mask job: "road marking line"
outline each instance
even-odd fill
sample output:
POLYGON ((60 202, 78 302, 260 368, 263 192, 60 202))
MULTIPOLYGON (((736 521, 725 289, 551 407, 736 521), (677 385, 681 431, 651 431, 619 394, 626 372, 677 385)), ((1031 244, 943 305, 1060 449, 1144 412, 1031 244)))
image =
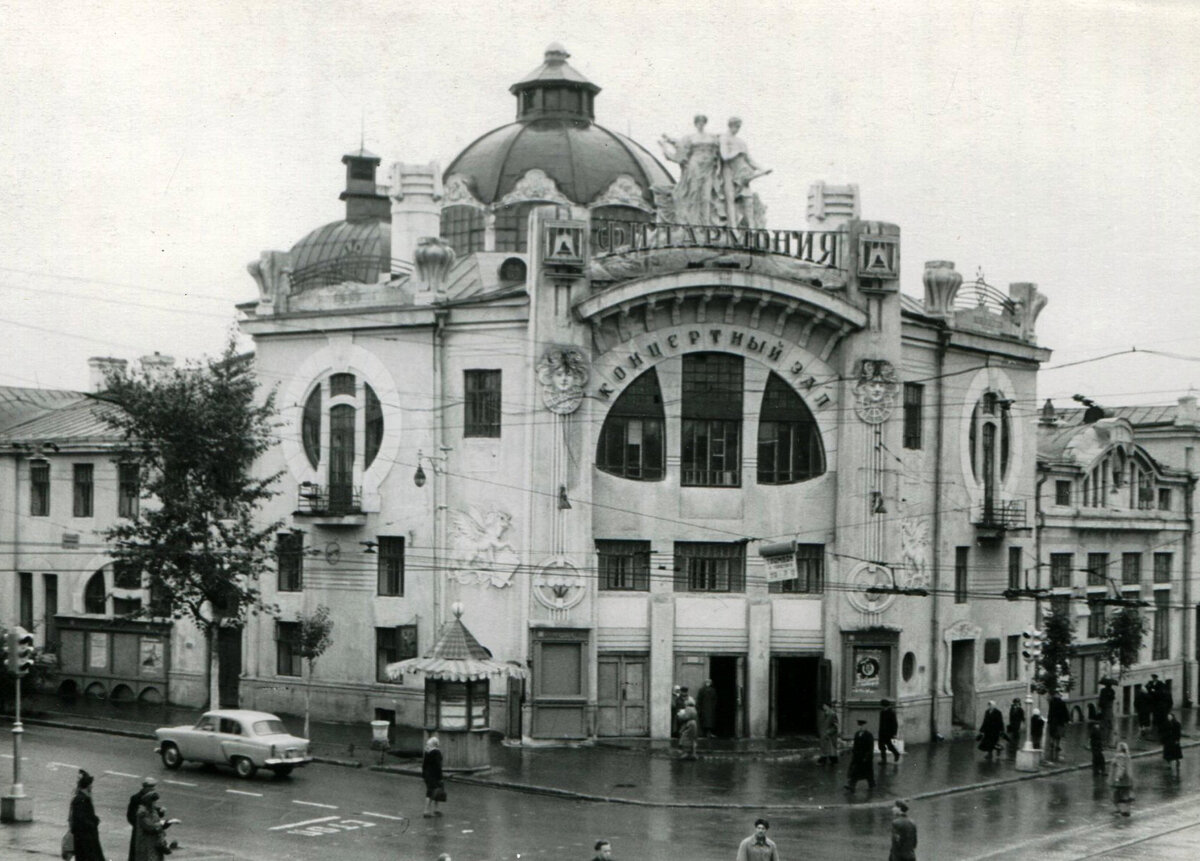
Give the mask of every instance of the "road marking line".
POLYGON ((167 779, 164 779, 164 783, 168 784, 191 787, 195 787, 199 784, 193 783, 180 781, 167 779))
POLYGON ((382 818, 397 821, 402 821, 406 822, 409 820, 405 817, 367 811, 363 811, 360 815, 382 818))
POLYGON ((298 800, 293 800, 292 803, 308 806, 318 807, 328 809, 338 809, 337 805, 334 805, 298 800))
POLYGON ((53 761, 47 764, 49 768, 53 768, 57 766, 82 770, 82 767, 74 764, 53 761))
POLYGON ((341 818, 337 816, 327 816, 319 818, 268 828, 268 831, 283 830, 297 828, 318 823, 321 823, 341 818))
POLYGON ((117 771, 111 771, 107 770, 103 773, 111 775, 137 779, 139 775, 130 774, 117 771))
POLYGON ((258 793, 231 789, 224 790, 228 793, 254 797, 263 797, 263 793, 258 793))

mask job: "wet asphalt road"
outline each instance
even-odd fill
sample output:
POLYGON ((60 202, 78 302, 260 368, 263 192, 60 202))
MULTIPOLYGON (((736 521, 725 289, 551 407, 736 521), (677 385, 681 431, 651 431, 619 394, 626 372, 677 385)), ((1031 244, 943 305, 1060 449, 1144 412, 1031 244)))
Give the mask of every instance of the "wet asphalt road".
MULTIPOLYGON (((591 859, 593 842, 600 835, 612 841, 616 859, 673 859, 730 861, 756 815, 752 811, 671 809, 580 802, 449 783, 445 817, 425 820, 421 815, 423 786, 418 778, 319 764, 298 771, 287 781, 261 774, 246 782, 227 770, 186 765, 180 772, 163 769, 149 741, 29 726, 24 736, 24 783, 36 802, 36 819, 56 825, 36 830, 0 826, 0 858, 23 857, 28 850, 54 856, 78 766, 97 775, 94 794, 105 849, 110 858, 124 857, 129 842, 123 807, 145 773, 159 777, 168 814, 184 820, 172 833, 186 846, 172 861, 233 858, 310 861, 356 861, 360 859, 433 859, 447 851, 455 861, 494 859, 591 859)), ((1141 860, 1200 856, 1200 768, 1187 761, 1180 779, 1170 777, 1158 757, 1134 760, 1138 787, 1133 819, 1113 818, 1106 783, 1085 771, 917 802, 912 811, 920 830, 921 859, 1136 857, 1141 860)), ((886 859, 890 818, 887 807, 862 804, 848 809, 770 814, 771 832, 784 858, 886 859)), ((7 787, 12 759, 0 759, 0 783, 7 787)), ((731 799, 752 801, 731 791, 731 799)))

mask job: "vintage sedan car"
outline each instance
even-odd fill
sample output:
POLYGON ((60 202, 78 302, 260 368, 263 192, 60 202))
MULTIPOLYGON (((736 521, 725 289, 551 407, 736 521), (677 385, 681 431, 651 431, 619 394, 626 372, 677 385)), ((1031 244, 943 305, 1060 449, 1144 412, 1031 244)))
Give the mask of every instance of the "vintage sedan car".
POLYGON ((309 740, 289 734, 278 716, 268 713, 248 710, 226 709, 207 712, 194 725, 159 728, 154 732, 158 743, 156 750, 166 768, 177 769, 186 761, 232 765, 240 777, 251 778, 259 768, 268 768, 280 777, 288 776, 294 768, 310 763, 309 740))

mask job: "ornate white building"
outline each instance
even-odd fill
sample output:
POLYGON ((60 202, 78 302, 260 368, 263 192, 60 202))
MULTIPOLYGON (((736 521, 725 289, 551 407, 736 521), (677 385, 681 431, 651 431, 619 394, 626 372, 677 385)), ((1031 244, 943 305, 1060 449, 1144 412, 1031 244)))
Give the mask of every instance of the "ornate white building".
POLYGON ((1035 489, 1035 377, 1049 352, 1036 344, 1035 322, 1046 300, 1033 284, 1018 283, 1003 294, 979 280, 966 288, 951 262, 927 263, 920 300, 899 292, 900 228, 860 217, 856 187, 811 186, 806 226, 763 228, 765 208, 749 185, 760 173, 732 125, 723 136, 697 131, 664 147, 681 168, 678 183, 648 149, 595 123, 597 88, 552 44, 542 66, 513 86, 518 119, 477 139, 442 172, 434 164, 395 164, 381 184, 378 158, 362 150, 347 156, 346 218, 315 230, 287 252, 267 251, 250 269, 261 289, 258 301, 241 306, 262 382, 279 387, 283 439, 260 468, 283 472, 282 493, 265 516, 285 519, 278 578, 262 589, 283 611, 246 629, 241 699, 245 705, 295 712, 303 698, 290 628, 297 615, 328 604, 335 618, 334 645, 316 669, 314 708, 322 717, 423 722, 421 685, 386 681, 385 665, 428 649, 453 602, 463 602, 465 623, 496 658, 529 668, 526 686, 492 691, 491 725, 518 737, 571 738, 668 734, 672 685, 716 687, 718 733, 756 737, 812 731, 821 701, 839 702, 846 718, 875 712, 882 697, 898 701, 907 737, 920 741, 958 721, 974 723, 979 703, 1024 690, 1010 643, 1033 619, 1033 601, 1004 601, 1010 564, 1036 571, 1031 512, 1035 489))

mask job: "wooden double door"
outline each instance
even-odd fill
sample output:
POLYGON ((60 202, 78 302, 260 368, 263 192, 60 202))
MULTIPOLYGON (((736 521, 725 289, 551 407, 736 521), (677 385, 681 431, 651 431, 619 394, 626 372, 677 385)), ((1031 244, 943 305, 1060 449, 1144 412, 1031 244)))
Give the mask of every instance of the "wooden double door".
POLYGON ((648 734, 648 700, 649 678, 648 657, 643 654, 621 654, 607 655, 601 654, 598 659, 597 732, 598 736, 644 736, 648 734))

